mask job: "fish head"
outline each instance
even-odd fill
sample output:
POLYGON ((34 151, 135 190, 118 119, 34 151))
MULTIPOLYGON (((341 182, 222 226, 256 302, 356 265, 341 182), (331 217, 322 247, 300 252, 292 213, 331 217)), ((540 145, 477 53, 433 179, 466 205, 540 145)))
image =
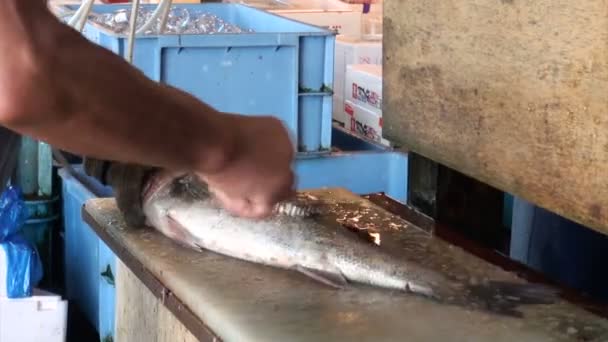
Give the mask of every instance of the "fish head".
POLYGON ((193 237, 191 230, 184 226, 177 220, 173 218, 175 212, 183 212, 188 210, 184 206, 184 199, 192 197, 189 191, 184 190, 184 188, 191 189, 190 183, 195 182, 188 182, 188 176, 171 172, 161 171, 151 177, 142 192, 142 208, 146 218, 146 224, 160 232, 172 240, 191 247, 198 248, 195 237, 193 237))
POLYGON ((141 196, 142 200, 142 205, 145 206, 159 196, 167 196, 169 191, 173 186, 177 179, 184 175, 182 174, 173 172, 165 170, 161 170, 152 175, 144 185, 141 196))

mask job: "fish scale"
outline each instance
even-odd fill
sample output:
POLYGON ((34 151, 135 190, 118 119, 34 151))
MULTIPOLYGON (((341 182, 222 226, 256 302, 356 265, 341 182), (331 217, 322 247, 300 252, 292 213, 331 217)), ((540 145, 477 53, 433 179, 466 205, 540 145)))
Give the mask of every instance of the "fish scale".
POLYGON ((282 202, 275 205, 273 212, 278 215, 283 215, 293 217, 310 217, 316 215, 322 214, 321 206, 314 204, 307 204, 290 201, 285 201, 287 202, 282 202))

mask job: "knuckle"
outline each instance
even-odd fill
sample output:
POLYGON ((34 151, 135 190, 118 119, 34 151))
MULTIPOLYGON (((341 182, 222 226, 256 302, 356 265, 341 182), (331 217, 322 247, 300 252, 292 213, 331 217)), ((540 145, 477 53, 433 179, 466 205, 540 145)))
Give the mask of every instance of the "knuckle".
POLYGON ((256 206, 253 212, 256 217, 264 217, 269 215, 272 211, 272 206, 271 206, 267 204, 261 204, 256 206))

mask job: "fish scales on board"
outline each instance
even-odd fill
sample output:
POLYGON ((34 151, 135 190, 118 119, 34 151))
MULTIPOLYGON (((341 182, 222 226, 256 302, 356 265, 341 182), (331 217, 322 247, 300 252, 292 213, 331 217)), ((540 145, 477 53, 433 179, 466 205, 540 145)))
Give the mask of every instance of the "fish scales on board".
MULTIPOLYGON (((481 284, 473 284, 459 281, 419 263, 398 257, 371 243, 364 241, 354 233, 336 223, 330 224, 327 219, 299 212, 280 210, 273 217, 262 220, 251 220, 230 215, 216 204, 206 185, 195 176, 159 172, 150 179, 143 193, 143 210, 148 224, 169 238, 189 247, 203 251, 209 251, 251 262, 296 271, 332 287, 341 288, 353 283, 413 293, 449 303, 463 298, 463 294, 491 300, 475 306, 505 314, 516 315, 515 307, 524 304, 549 304, 556 298, 555 291, 544 286, 531 284, 486 281, 481 284)), ((311 204, 316 200, 301 195, 293 202, 296 208, 320 208, 311 204)))

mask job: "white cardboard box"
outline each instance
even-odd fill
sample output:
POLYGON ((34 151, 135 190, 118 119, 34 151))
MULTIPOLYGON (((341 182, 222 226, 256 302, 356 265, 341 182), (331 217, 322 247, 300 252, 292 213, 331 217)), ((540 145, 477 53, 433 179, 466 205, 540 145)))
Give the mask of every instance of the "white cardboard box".
POLYGON ((334 119, 340 121, 343 115, 345 87, 347 66, 351 64, 382 64, 382 41, 367 41, 356 38, 343 35, 336 36, 335 51, 334 80, 334 96, 336 97, 334 101, 334 119))
POLYGON ((66 342, 67 320, 67 301, 62 300, 60 296, 39 290, 35 290, 32 297, 16 299, 0 298, 0 342, 66 342))
POLYGON ((382 138, 382 116, 375 112, 367 109, 348 100, 344 100, 344 107, 345 117, 349 119, 346 125, 348 130, 364 138, 389 146, 389 142, 385 139, 382 138))
POLYGON ((382 115, 382 65, 361 64, 347 65, 344 99, 352 102, 374 112, 381 117, 382 115))

